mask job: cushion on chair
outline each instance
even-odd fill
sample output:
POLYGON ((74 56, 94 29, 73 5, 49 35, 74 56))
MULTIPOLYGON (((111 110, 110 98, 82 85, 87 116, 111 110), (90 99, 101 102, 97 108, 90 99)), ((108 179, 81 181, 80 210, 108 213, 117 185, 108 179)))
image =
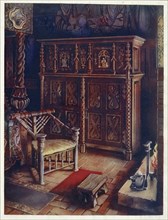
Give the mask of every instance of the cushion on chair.
MULTIPOLYGON (((76 145, 76 143, 74 141, 65 139, 54 139, 56 140, 52 139, 54 140, 47 140, 45 141, 45 145, 43 153, 43 156, 49 155, 60 152, 65 151, 68 149, 71 149, 75 147, 76 145)), ((36 151, 38 148, 38 142, 39 141, 36 140, 32 141, 33 146, 35 149, 36 151)))

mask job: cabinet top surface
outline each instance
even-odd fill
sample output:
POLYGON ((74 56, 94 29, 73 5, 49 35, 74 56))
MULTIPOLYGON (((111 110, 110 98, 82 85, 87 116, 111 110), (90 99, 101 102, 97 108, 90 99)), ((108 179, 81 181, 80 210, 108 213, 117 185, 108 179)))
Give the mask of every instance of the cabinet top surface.
POLYGON ((92 42, 99 41, 103 42, 103 41, 107 42, 116 41, 137 41, 143 43, 145 42, 145 39, 141 37, 134 35, 129 35, 125 36, 116 36, 100 37, 89 37, 73 38, 65 38, 49 39, 38 39, 39 42, 63 42, 61 41, 65 42, 66 40, 66 42, 71 41, 69 42, 76 41, 74 42, 81 41, 87 41, 92 42))

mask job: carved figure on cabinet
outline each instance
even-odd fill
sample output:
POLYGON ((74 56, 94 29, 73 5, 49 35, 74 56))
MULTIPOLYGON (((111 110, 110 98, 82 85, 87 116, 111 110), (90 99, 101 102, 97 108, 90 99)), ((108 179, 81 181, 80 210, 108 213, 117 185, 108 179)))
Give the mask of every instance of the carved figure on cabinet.
POLYGON ((62 58, 62 67, 67 67, 68 66, 67 63, 67 59, 65 53, 62 58))
POLYGON ((101 62, 101 67, 104 68, 108 68, 108 63, 106 59, 104 58, 106 57, 102 57, 101 62))
POLYGON ((68 68, 69 66, 68 62, 69 64, 69 57, 67 53, 66 52, 62 52, 60 56, 60 59, 61 63, 60 63, 62 68, 68 68))

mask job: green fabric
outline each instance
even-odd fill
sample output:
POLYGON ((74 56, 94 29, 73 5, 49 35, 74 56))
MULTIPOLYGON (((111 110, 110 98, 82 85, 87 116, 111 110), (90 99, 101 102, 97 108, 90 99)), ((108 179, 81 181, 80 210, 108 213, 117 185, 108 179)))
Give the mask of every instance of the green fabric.
MULTIPOLYGON (((71 149, 75 147, 76 143, 73 141, 65 139, 54 139, 52 140, 47 140, 45 141, 45 145, 43 153, 44 156, 48 155, 52 155, 52 154, 60 152, 65 151, 68 149, 71 149)), ((38 142, 39 141, 36 140, 32 141, 33 146, 35 149, 36 151, 38 148, 38 142)))

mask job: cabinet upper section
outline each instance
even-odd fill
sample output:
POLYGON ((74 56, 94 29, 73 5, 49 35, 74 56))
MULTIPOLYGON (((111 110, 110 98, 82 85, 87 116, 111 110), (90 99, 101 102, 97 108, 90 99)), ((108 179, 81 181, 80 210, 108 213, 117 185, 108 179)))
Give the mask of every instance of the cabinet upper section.
POLYGON ((38 41, 41 43, 40 62, 41 74, 80 74, 84 74, 88 75, 97 74, 124 75, 129 72, 131 74, 136 74, 141 72, 140 67, 140 49, 146 39, 141 38, 137 36, 115 36, 111 37, 107 37, 67 39, 57 39, 47 40, 43 39, 38 41))

